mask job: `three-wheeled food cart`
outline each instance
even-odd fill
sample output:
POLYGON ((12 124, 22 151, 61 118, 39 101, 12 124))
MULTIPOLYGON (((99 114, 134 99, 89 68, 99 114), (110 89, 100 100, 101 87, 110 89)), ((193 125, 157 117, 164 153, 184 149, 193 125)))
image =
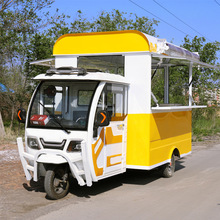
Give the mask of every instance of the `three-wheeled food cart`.
POLYGON ((172 177, 175 167, 175 157, 181 158, 191 153, 191 109, 201 107, 192 104, 192 68, 196 66, 210 66, 199 61, 198 55, 169 43, 163 39, 159 39, 137 31, 117 31, 111 32, 68 34, 60 37, 54 45, 53 54, 54 58, 32 62, 32 64, 51 67, 47 72, 36 76, 34 79, 40 82, 33 95, 26 115, 23 109, 18 110, 18 117, 21 121, 25 121, 25 148, 21 137, 17 141, 21 160, 27 180, 38 181, 39 177, 44 177, 44 185, 47 195, 54 200, 64 197, 67 193, 69 188, 69 176, 72 175, 77 181, 80 186, 86 185, 91 186, 93 182, 125 172, 127 168, 149 170, 160 167, 165 177, 172 177), (184 106, 169 104, 169 68, 176 65, 184 65, 189 67, 189 103, 184 106), (164 69, 164 103, 159 103, 152 92, 152 71, 158 68, 164 69), (155 104, 152 108, 152 99, 155 104))

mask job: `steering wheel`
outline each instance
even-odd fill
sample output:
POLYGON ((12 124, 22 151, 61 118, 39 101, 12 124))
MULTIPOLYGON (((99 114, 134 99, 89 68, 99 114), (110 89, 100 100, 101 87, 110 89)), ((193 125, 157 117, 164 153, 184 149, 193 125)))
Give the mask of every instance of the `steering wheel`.
POLYGON ((81 124, 79 125, 85 126, 86 122, 86 117, 79 117, 76 121, 76 123, 81 124))

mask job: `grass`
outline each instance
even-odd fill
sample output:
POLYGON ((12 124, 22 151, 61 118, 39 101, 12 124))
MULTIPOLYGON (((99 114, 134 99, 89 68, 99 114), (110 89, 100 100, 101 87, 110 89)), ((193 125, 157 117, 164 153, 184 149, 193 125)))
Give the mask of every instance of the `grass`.
POLYGON ((24 138, 25 131, 24 130, 24 124, 20 124, 20 127, 19 124, 17 121, 14 121, 12 128, 11 130, 9 126, 10 124, 11 123, 6 123, 4 124, 5 130, 5 135, 4 137, 0 137, 0 140, 1 144, 7 143, 10 142, 16 142, 17 137, 19 137, 19 136, 23 138, 24 138))
POLYGON ((202 141, 202 137, 207 136, 212 136, 218 134, 220 134, 220 117, 215 117, 208 119, 205 117, 199 117, 201 118, 193 119, 192 127, 192 131, 193 139, 196 141, 202 141))

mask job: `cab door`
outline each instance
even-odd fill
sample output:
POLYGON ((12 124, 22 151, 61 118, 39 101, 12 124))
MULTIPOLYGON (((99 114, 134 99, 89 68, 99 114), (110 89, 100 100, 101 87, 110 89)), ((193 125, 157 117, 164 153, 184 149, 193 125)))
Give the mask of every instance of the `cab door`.
POLYGON ((103 177, 113 175, 125 171, 126 167, 126 145, 127 135, 126 137, 127 129, 127 87, 123 85, 112 84, 108 83, 105 86, 100 96, 97 107, 96 112, 97 113, 102 110, 106 111, 110 122, 108 126, 96 126, 96 120, 95 118, 94 131, 94 135, 92 147, 93 157, 93 161, 95 173, 97 177, 103 177))

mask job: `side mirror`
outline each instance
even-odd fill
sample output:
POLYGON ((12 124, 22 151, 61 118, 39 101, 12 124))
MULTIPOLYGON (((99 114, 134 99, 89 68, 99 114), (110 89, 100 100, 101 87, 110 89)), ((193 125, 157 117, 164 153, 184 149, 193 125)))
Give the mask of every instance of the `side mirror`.
POLYGON ((99 126, 103 127, 104 126, 108 126, 110 122, 108 112, 104 110, 100 110, 102 111, 98 111, 97 116, 97 121, 96 125, 99 126))
POLYGON ((26 110, 22 108, 21 108, 19 109, 18 109, 17 113, 18 121, 21 123, 25 123, 26 119, 26 110))

